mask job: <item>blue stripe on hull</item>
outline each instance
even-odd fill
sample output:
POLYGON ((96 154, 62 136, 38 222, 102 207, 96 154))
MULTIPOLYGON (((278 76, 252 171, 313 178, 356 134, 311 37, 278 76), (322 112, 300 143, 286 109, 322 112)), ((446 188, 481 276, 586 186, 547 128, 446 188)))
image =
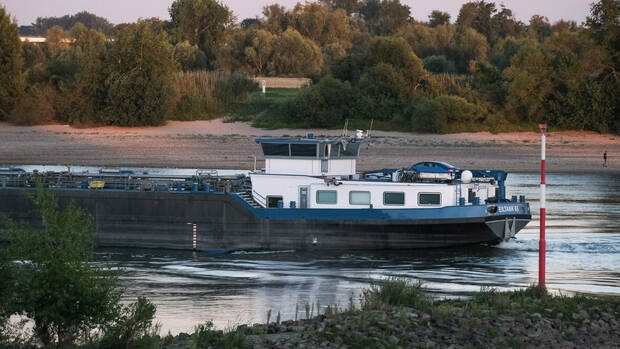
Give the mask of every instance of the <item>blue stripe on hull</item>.
POLYGON ((491 204, 498 207, 497 213, 491 215, 487 211, 487 205, 448 206, 439 208, 391 209, 311 209, 289 208, 254 208, 237 195, 232 195, 257 217, 262 219, 285 220, 297 220, 301 219, 312 220, 387 220, 391 221, 414 220, 431 220, 477 218, 485 219, 489 217, 496 217, 500 219, 507 217, 530 215, 529 203, 503 203, 491 204))

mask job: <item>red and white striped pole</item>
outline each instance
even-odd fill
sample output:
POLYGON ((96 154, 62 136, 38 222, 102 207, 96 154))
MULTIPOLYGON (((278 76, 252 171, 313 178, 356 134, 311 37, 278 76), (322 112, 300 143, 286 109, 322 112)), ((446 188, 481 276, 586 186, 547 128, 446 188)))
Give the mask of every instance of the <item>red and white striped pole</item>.
POLYGON ((545 283, 545 261, 546 249, 545 232, 546 216, 545 218, 546 210, 546 186, 545 173, 546 143, 546 134, 547 124, 538 124, 542 134, 541 139, 541 171, 540 194, 540 229, 539 252, 539 287, 546 288, 545 283))

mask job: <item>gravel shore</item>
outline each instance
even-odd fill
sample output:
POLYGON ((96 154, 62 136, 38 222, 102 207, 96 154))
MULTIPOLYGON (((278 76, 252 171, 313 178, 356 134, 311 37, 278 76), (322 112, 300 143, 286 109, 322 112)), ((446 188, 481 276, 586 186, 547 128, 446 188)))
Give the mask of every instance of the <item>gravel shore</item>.
POLYGON ((191 345, 202 348, 251 348, 255 349, 278 348, 466 348, 620 348, 620 333, 616 330, 620 324, 620 303, 618 298, 607 298, 542 294, 535 288, 510 292, 482 291, 472 299, 430 301, 418 290, 396 286, 390 291, 375 290, 370 302, 365 302, 361 309, 349 309, 342 311, 324 310, 324 314, 306 320, 278 322, 274 321, 267 324, 243 325, 226 332, 203 328, 192 335, 181 334, 163 339, 166 349, 186 348, 191 345))

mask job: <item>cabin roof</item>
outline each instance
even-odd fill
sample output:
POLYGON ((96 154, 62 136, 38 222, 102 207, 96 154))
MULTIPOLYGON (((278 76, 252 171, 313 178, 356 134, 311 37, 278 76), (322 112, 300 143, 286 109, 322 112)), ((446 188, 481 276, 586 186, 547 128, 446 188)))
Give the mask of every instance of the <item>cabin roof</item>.
POLYGON ((255 142, 260 144, 264 143, 279 144, 336 144, 341 142, 340 140, 336 140, 314 139, 281 139, 263 138, 255 139, 255 142))

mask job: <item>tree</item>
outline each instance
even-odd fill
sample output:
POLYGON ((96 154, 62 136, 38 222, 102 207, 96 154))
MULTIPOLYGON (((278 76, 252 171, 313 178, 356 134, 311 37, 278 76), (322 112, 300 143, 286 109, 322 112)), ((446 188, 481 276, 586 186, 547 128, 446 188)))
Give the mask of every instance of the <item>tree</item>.
POLYGON ((10 249, 10 258, 30 261, 12 266, 16 271, 14 290, 9 308, 10 313, 24 315, 34 321, 34 332, 44 346, 49 348, 53 345, 58 348, 72 347, 78 338, 90 336, 91 331, 113 320, 119 311, 120 292, 116 288, 117 273, 113 272, 111 266, 93 264, 93 238, 92 219, 87 213, 71 204, 62 209, 49 190, 39 188, 36 195, 32 199, 42 223, 40 231, 26 224, 7 219, 6 228, 11 240, 10 249))
POLYGON ((493 17, 496 14, 497 10, 495 3, 482 1, 468 2, 461 7, 456 23, 460 27, 467 27, 472 28, 483 35, 490 43, 494 43, 497 38, 497 24, 493 17))
POLYGON ((191 45, 188 41, 184 41, 175 45, 173 52, 174 59, 182 70, 193 70, 196 66, 196 61, 198 54, 199 48, 195 45, 191 45))
POLYGON ((334 10, 330 10, 327 6, 316 3, 307 3, 303 5, 298 2, 291 14, 292 24, 296 30, 305 37, 313 40, 321 47, 331 44, 337 43, 346 48, 350 47, 351 35, 351 28, 348 17, 345 11, 340 9, 334 10))
POLYGON ((401 4, 399 0, 367 0, 360 9, 360 17, 364 19, 370 31, 377 35, 391 35, 397 32, 399 28, 409 23, 411 19, 410 14, 410 7, 406 5, 401 4))
POLYGON ((439 25, 443 25, 450 24, 450 19, 451 17, 449 13, 436 10, 433 10, 429 16, 429 24, 431 27, 435 27, 439 25))
POLYGON ((264 17, 263 22, 266 29, 274 34, 279 34, 285 31, 288 27, 289 23, 289 19, 286 11, 284 7, 280 5, 276 4, 272 4, 264 7, 262 12, 264 17))
POLYGON ((74 63, 77 67, 74 83, 68 83, 71 79, 65 78, 63 83, 59 85, 55 106, 56 116, 59 121, 71 123, 85 123, 97 121, 97 111, 104 108, 105 96, 104 56, 107 49, 107 40, 103 33, 93 29, 90 29, 78 22, 71 30, 72 41, 69 50, 71 57, 68 63, 74 63))
POLYGON ((251 45, 245 48, 245 53, 250 63, 253 67, 256 73, 260 75, 266 67, 269 60, 274 50, 274 44, 276 41, 276 36, 265 30, 257 30, 254 35, 251 45))
POLYGON ((545 120, 544 103, 545 100, 553 88, 550 79, 550 75, 551 69, 545 57, 535 41, 530 41, 526 42, 512 58, 510 66, 504 71, 504 75, 508 83, 507 87, 506 108, 509 112, 521 119, 527 121, 540 122, 545 120))
MULTIPOLYGON (((586 24, 588 31, 595 41, 604 47, 610 58, 606 64, 606 68, 599 78, 600 82, 603 86, 602 91, 618 91, 620 88, 620 77, 617 75, 620 70, 620 0, 601 0, 592 4, 590 16, 587 17, 586 24)), ((611 94, 610 99, 613 105, 613 119, 610 123, 611 128, 615 130, 620 130, 620 95, 616 92, 611 94)))
POLYGON ((487 59, 488 49, 488 43, 485 37, 472 28, 460 28, 456 33, 454 38, 455 40, 455 60, 458 70, 463 73, 469 72, 470 61, 481 61, 487 59))
POLYGON ((105 85, 107 94, 106 103, 106 111, 103 119, 108 124, 129 126, 150 125, 161 125, 170 111, 176 97, 173 82, 173 75, 178 69, 172 58, 172 49, 164 33, 154 33, 148 23, 140 22, 125 27, 119 34, 106 55, 106 74, 105 85))
POLYGON ((348 16, 358 11, 361 5, 359 0, 320 0, 319 2, 327 5, 330 9, 335 10, 341 9, 345 11, 348 16))
POLYGON ((530 20, 529 25, 527 29, 528 33, 533 37, 542 42, 546 37, 550 36, 552 32, 551 25, 546 17, 538 15, 533 15, 530 20))
POLYGON ((46 34, 47 30, 55 26, 59 26, 64 30, 69 30, 74 27, 77 23, 81 23, 90 29, 106 32, 112 29, 113 25, 107 21, 107 19, 100 17, 86 11, 82 11, 72 15, 67 15, 60 17, 38 17, 35 23, 32 24, 34 32, 40 35, 46 34))
POLYGON ((255 18, 245 18, 241 23, 241 28, 245 30, 250 29, 259 29, 261 25, 261 23, 259 19, 255 18))
POLYGON ((213 68, 218 49, 225 32, 233 25, 235 18, 233 14, 228 7, 215 0, 176 0, 171 6, 169 10, 171 18, 171 23, 179 28, 183 40, 188 40, 192 44, 196 44, 206 54, 208 62, 210 68, 213 68))
POLYGON ((321 70, 323 66, 323 58, 320 50, 316 44, 311 40, 304 38, 300 33, 293 29, 289 28, 280 36, 275 44, 274 49, 273 58, 271 62, 271 70, 279 74, 296 74, 309 75, 318 74, 321 70))
POLYGON ((371 67, 381 63, 391 65, 394 70, 403 78, 409 92, 412 93, 419 85, 426 75, 426 71, 424 69, 421 60, 415 54, 404 39, 393 37, 376 37, 369 42, 366 64, 371 67))
POLYGON ((423 63, 424 68, 429 71, 435 73, 456 73, 456 68, 454 62, 449 60, 443 55, 432 55, 424 58, 423 63))
POLYGON ((597 41, 604 46, 615 51, 616 56, 620 54, 620 0, 601 0, 592 4, 590 17, 588 16, 585 23, 589 30, 597 41))
POLYGON ((24 89, 24 81, 22 73, 23 58, 22 57, 22 49, 17 25, 10 17, 4 8, 0 6, 0 105, 0 119, 6 118, 19 100, 23 93, 24 89))
POLYGON ((66 40, 68 35, 60 26, 55 26, 47 30, 46 35, 46 44, 50 57, 54 58, 54 57, 58 56, 61 52, 69 47, 68 41, 66 40))

